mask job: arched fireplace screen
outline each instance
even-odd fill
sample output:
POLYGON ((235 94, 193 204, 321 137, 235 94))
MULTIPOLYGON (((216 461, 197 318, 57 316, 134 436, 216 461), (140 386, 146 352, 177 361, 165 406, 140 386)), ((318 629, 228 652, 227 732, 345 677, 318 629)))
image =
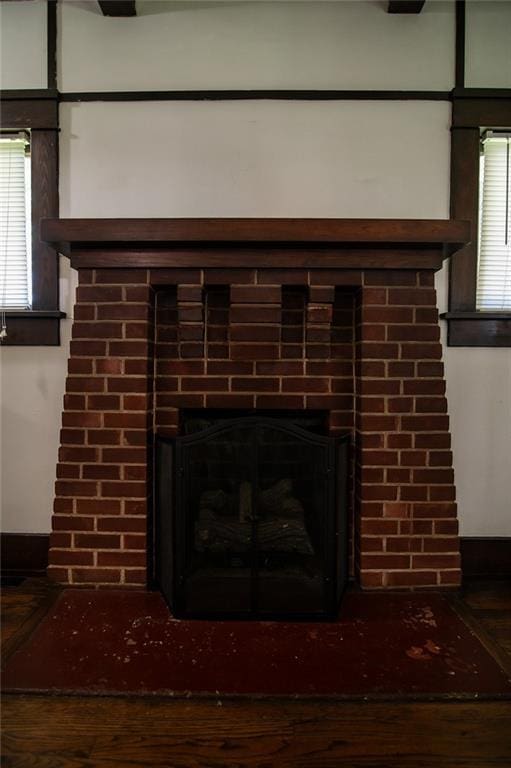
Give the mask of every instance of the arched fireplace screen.
POLYGON ((242 416, 173 440, 159 437, 157 445, 156 480, 157 495, 155 537, 156 578, 175 615, 179 616, 228 617, 321 617, 334 616, 347 578, 347 512, 348 436, 338 439, 321 436, 275 418, 242 416))

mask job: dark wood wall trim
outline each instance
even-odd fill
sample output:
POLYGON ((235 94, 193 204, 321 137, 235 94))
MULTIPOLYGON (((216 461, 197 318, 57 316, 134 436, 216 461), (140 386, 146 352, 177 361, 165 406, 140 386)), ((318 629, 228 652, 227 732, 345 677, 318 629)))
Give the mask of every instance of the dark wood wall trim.
POLYGON ((9 313, 7 324, 7 338, 3 341, 2 346, 56 345, 60 344, 59 282, 59 260, 55 248, 41 240, 39 232, 41 218, 58 215, 59 206, 58 195, 58 101, 56 96, 49 98, 20 98, 21 92, 17 92, 13 98, 4 90, 0 103, 2 128, 31 129, 31 179, 32 207, 31 218, 32 240, 32 308, 35 312, 9 313))
POLYGON ((47 5, 47 89, 57 89, 57 0, 48 0, 47 5))
POLYGON ((1 578, 23 578, 33 576, 44 576, 48 564, 49 534, 37 534, 1 533, 0 537, 1 551, 1 578))
POLYGON ((481 129, 487 127, 511 127, 511 92, 508 88, 502 92, 466 89, 456 89, 453 93, 453 110, 451 136, 451 217, 469 221, 471 225, 471 241, 461 249, 451 261, 449 283, 449 311, 443 316, 448 322, 448 346, 470 346, 505 347, 511 346, 511 313, 485 313, 476 311, 476 294, 477 272, 480 139, 481 129))
POLYGON ((459 88, 464 88, 465 82, 465 51, 466 29, 466 21, 465 17, 466 5, 465 0, 456 0, 455 13, 455 22, 456 26, 455 31, 455 86, 459 88))
POLYGON ((60 102, 105 101, 205 101, 242 100, 293 100, 298 101, 383 100, 449 101, 451 97, 450 91, 362 90, 307 90, 293 89, 269 90, 257 89, 255 90, 177 90, 155 91, 65 92, 60 94, 60 102))
POLYGON ((465 579, 473 579, 477 578, 486 579, 511 579, 511 537, 460 537, 463 575, 465 579))

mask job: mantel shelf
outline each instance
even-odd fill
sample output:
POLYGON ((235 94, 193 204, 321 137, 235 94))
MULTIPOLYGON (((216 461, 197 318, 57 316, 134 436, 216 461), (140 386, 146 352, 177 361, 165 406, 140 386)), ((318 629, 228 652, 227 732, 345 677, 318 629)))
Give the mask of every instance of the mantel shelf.
POLYGON ((61 252, 71 256, 73 266, 80 268, 134 267, 147 268, 194 267, 336 268, 351 269, 397 268, 402 269, 438 269, 443 259, 452 254, 470 239, 470 227, 467 222, 450 220, 374 219, 205 218, 177 218, 173 219, 44 219, 41 224, 41 239, 56 245, 61 252))

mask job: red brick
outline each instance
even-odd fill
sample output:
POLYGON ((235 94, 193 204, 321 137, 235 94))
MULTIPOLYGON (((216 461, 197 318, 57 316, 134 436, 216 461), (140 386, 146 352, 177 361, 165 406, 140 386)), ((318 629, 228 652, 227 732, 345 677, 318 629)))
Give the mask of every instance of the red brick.
POLYGON ((252 408, 254 404, 254 396, 247 394, 212 394, 206 395, 206 408, 216 408, 237 409, 252 408))
POLYGON ((435 535, 442 535, 457 536, 459 527, 457 519, 442 519, 440 520, 435 520, 434 525, 434 531, 435 535))
POLYGON ((75 429, 62 429, 60 432, 60 442, 62 446, 67 445, 83 445, 85 442, 85 430, 75 429))
POLYGON ((363 485, 360 490, 360 495, 363 500, 368 501, 392 501, 397 499, 397 488, 389 485, 363 485))
POLYGON ((413 481, 419 483, 448 484, 452 484, 454 480, 454 473, 452 469, 444 469, 436 468, 434 469, 414 469, 413 474, 413 481))
POLYGON ((442 355, 442 346, 438 343, 407 343, 405 342, 401 344, 401 357, 404 359, 410 359, 419 360, 423 358, 437 359, 441 359, 442 355))
POLYGON ((232 391, 255 392, 278 392, 280 387, 280 380, 275 378, 248 377, 250 378, 232 378, 232 391))
POLYGON ((409 397, 400 397, 398 398, 389 398, 388 403, 388 409, 389 413, 413 413, 413 398, 409 397))
POLYGON ((88 395, 87 403, 87 407, 92 410, 108 411, 119 410, 120 406, 120 397, 116 395, 103 395, 88 395))
POLYGON ((366 270, 364 274, 364 285, 369 286, 415 286, 417 283, 417 274, 415 271, 407 270, 366 270))
POLYGON ((421 306, 436 305, 436 294, 433 289, 423 288, 390 288, 388 292, 389 305, 404 305, 421 306))
POLYGON ((437 582, 435 571, 413 571, 407 570, 405 571, 392 571, 387 574, 387 585, 390 587, 403 587, 426 586, 435 586, 437 582))
POLYGON ((183 284, 179 284, 177 287, 177 299, 178 303, 187 302, 195 302, 202 303, 203 299, 203 285, 183 284))
POLYGON ((105 386, 103 378, 72 377, 68 377, 66 381, 66 390, 69 392, 103 392, 105 386))
POLYGON ((205 373, 205 364, 203 360, 178 360, 174 361, 164 360, 157 360, 157 375, 171 375, 175 376, 184 375, 200 375, 205 373))
POLYGON ((49 539, 49 544, 50 548, 67 548, 71 546, 72 537, 70 533, 51 532, 49 539))
POLYGON ((440 571, 438 575, 439 575, 439 581, 440 585, 445 586, 452 586, 456 587, 460 586, 462 577, 461 570, 459 569, 453 569, 452 571, 448 571, 444 572, 440 571))
POLYGON ((362 551, 367 552, 384 552, 384 539, 381 537, 362 537, 360 543, 362 551))
POLYGON ((54 498, 53 509, 56 514, 71 514, 73 511, 73 507, 74 503, 72 499, 66 498, 54 498))
POLYGON ((123 370, 123 361, 119 359, 113 358, 109 358, 105 359, 99 359, 95 361, 96 374, 116 375, 122 374, 123 370))
POLYGON ((94 462, 97 458, 97 452, 95 448, 89 447, 61 447, 59 450, 59 461, 66 462, 94 462))
POLYGON ((430 501, 454 501, 456 494, 455 488, 453 484, 451 484, 440 486, 431 486, 429 494, 430 501))
POLYGON ((132 585, 145 585, 147 578, 147 573, 145 569, 127 569, 125 572, 125 583, 132 585))
POLYGON ((94 564, 94 558, 92 552, 75 551, 70 549, 62 550, 57 550, 53 549, 50 556, 50 561, 52 565, 60 565, 69 566, 80 565, 85 566, 94 564))
POLYGON ((52 528, 57 531, 92 531, 94 527, 94 519, 91 517, 85 517, 77 515, 54 515, 52 519, 52 528))
POLYGON ((145 482, 127 482, 123 481, 119 482, 105 482, 107 481, 101 483, 101 489, 103 497, 132 498, 144 498, 147 494, 147 486, 145 482))
POLYGON ((360 565, 362 569, 400 569, 409 568, 410 564, 410 556, 403 554, 376 554, 366 555, 362 553, 360 559, 360 565))
POLYGON ((422 395, 443 395, 445 392, 445 382, 440 379, 416 379, 403 382, 403 390, 405 394, 422 395))
MULTIPOLYGON (((238 284, 245 283, 255 283, 256 275, 256 271, 253 269, 206 269, 204 272, 204 283, 207 285, 229 285, 234 283, 238 284)), ((271 282, 276 282, 272 280, 271 282)))
POLYGON ((230 309, 230 324, 271 323, 280 323, 281 319, 281 307, 250 305, 242 305, 236 306, 232 305, 230 309))
POLYGON ((72 328, 72 339, 86 339, 90 340, 95 339, 118 339, 122 338, 122 324, 109 322, 78 322, 74 321, 72 328))
MULTIPOLYGON (((207 371, 208 375, 232 375, 243 376, 253 374, 254 366, 253 362, 231 361, 227 360, 223 361, 213 361, 209 360, 207 363, 207 371)), ((270 365, 272 364, 259 363, 257 365, 270 365)))
POLYGON ((107 499, 77 499, 77 512, 80 514, 103 515, 118 515, 121 511, 121 504, 119 500, 107 499))
POLYGON ((402 307, 390 307, 384 306, 380 307, 364 306, 362 309, 362 319, 363 323, 380 323, 384 324, 395 323, 403 323, 408 324, 413 322, 413 309, 402 307))
POLYGON ((142 320, 147 318, 148 314, 148 306, 144 304, 126 303, 125 302, 112 304, 100 304, 97 308, 97 316, 98 320, 142 320))
POLYGON ((416 413, 447 413, 447 403, 445 397, 428 397, 420 396, 415 399, 416 405, 416 413))
POLYGON ((140 358, 144 357, 148 357, 149 351, 149 345, 147 341, 141 341, 124 340, 120 341, 109 341, 108 345, 109 347, 109 355, 116 357, 136 357, 140 358))
POLYGON ((265 360, 278 359, 279 355, 279 346, 276 344, 245 344, 239 343, 230 345, 230 352, 232 360, 251 360, 255 361, 260 360, 265 360))
POLYGON ((383 505, 384 509, 383 513, 385 517, 390 518, 408 518, 410 515, 410 504, 402 502, 387 502, 383 505))
POLYGON ((107 389, 109 393, 141 393, 147 391, 149 384, 147 377, 139 377, 126 376, 118 378, 113 377, 107 379, 107 389))
POLYGON ((57 479, 80 479, 80 466, 76 464, 57 463, 56 474, 57 479))
POLYGON ((400 465, 408 467, 426 467, 426 459, 427 455, 425 451, 421 451, 403 450, 400 456, 400 465))
POLYGON ((386 439, 387 448, 410 448, 412 445, 412 435, 405 433, 399 433, 395 434, 387 434, 386 439))
MULTIPOLYGON (((273 326, 269 325, 232 325, 230 329, 230 337, 231 341, 277 342, 280 340, 281 328, 277 325, 273 326)), ((281 329, 283 334, 285 329, 281 329)))
POLYGON ((93 479, 98 480, 107 479, 116 480, 120 479, 120 467, 113 465, 103 464, 83 465, 83 479, 93 479))
POLYGON ((129 532, 145 532, 147 525, 146 521, 142 516, 136 517, 131 517, 122 516, 118 517, 107 517, 98 519, 98 530, 103 531, 119 533, 119 534, 129 532))
POLYGON ((104 423, 105 427, 116 428, 133 428, 144 429, 148 428, 150 419, 149 414, 138 412, 124 412, 120 413, 106 413, 104 416, 104 423))
POLYGON ((351 286, 355 287, 361 285, 362 281, 362 274, 361 270, 321 269, 315 270, 311 268, 309 281, 311 286, 316 285, 351 286))
POLYGON ((434 341, 438 341, 440 334, 440 327, 429 325, 424 326, 414 325, 400 325, 398 326, 387 326, 387 339, 390 341, 422 341, 427 342, 434 341))
POLYGON ((146 552, 120 551, 118 552, 98 552, 98 565, 101 566, 138 567, 145 566, 146 562, 146 552))
POLYGON ((165 269, 160 268, 150 270, 150 283, 156 285, 202 284, 202 271, 199 269, 181 269, 177 268, 165 269))
POLYGON ((398 462, 398 453, 394 451, 386 451, 362 450, 361 453, 362 459, 362 463, 368 466, 383 466, 396 465, 398 462))
POLYGON ((74 583, 89 583, 93 584, 100 583, 120 583, 121 577, 119 570, 110 569, 89 568, 91 569, 73 569, 72 574, 74 583))
POLYGON ((438 434, 434 433, 430 434, 426 433, 422 434, 419 433, 414 436, 415 448, 434 448, 443 449, 441 448, 449 449, 451 444, 451 438, 449 433, 444 433, 438 434))
POLYGON ((121 434, 120 430, 110 430, 106 429, 96 430, 90 430, 88 432, 87 441, 89 445, 120 445, 121 441, 121 434))
MULTIPOLYGON (((306 361, 306 374, 314 376, 327 376, 352 378, 353 374, 353 363, 351 359, 346 361, 331 360, 321 361, 306 361)), ((286 365, 304 365, 301 361, 300 363, 290 363, 286 365)), ((292 375, 293 375, 292 371, 287 372, 292 375)), ((284 376, 286 373, 284 370, 283 372, 284 376)))
POLYGON ((74 481, 58 480, 55 485, 55 489, 56 495, 69 497, 69 496, 73 497, 77 496, 86 497, 96 496, 96 483, 83 481, 74 481))
POLYGON ((460 558, 459 554, 440 555, 435 554, 412 555, 412 568, 416 569, 427 568, 459 568, 460 564, 460 558))
POLYGON ((140 286, 125 286, 122 290, 124 291, 125 301, 132 302, 145 302, 147 303, 151 301, 153 296, 153 291, 151 287, 146 285, 142 285, 140 286))
POLYGON ((363 431, 369 432, 373 431, 377 432, 382 431, 396 431, 397 425, 397 418, 394 416, 386 416, 364 415, 366 414, 360 416, 360 424, 363 431))
POLYGON ((148 282, 148 274, 147 270, 141 269, 98 269, 96 271, 95 284, 117 284, 121 283, 138 284, 143 284, 148 282))
POLYGON ((123 399, 123 409, 131 411, 147 411, 150 407, 150 395, 146 394, 124 394, 123 399))
POLYGON ((90 302, 94 303, 111 302, 118 302, 122 301, 122 288, 119 286, 78 286, 76 293, 76 302, 90 302))
POLYGON ((228 388, 228 379, 224 378, 200 377, 181 378, 181 387, 182 391, 199 392, 225 392, 228 388))
POLYGON ((282 298, 280 285, 235 285, 231 284, 230 291, 230 299, 232 304, 242 303, 259 304, 267 303, 274 304, 280 304, 282 298))
POLYGON ((383 586, 383 573, 371 572, 366 573, 362 571, 360 574, 360 585, 364 588, 370 589, 371 588, 377 588, 383 586))
POLYGON ((415 311, 415 323, 425 323, 434 325, 438 324, 438 311, 435 307, 429 308, 423 308, 417 307, 415 311))
POLYGON ((423 501, 427 501, 428 497, 428 488, 429 487, 425 486, 414 485, 409 487, 405 486, 401 488, 401 499, 404 501, 415 501, 419 502, 423 501))
POLYGON ((68 372, 71 374, 77 374, 81 375, 92 374, 93 370, 93 362, 92 358, 70 358, 68 361, 68 372))
POLYGON ((427 503, 415 503, 413 506, 413 518, 456 518, 456 504, 449 502, 438 502, 434 503, 431 502, 427 503))
POLYGON ((372 305, 387 305, 387 290, 383 288, 364 288, 362 298, 363 306, 372 305))
POLYGON ((72 394, 65 394, 63 400, 64 406, 64 410, 76 411, 80 411, 85 410, 86 404, 85 395, 72 394))
POLYGON ((437 377, 442 378, 444 375, 444 366, 442 362, 433 362, 429 361, 427 362, 418 362, 417 366, 418 372, 418 377, 437 377))
POLYGON ((363 360, 361 361, 357 361, 356 366, 356 372, 358 377, 379 378, 383 379, 386 375, 385 364, 383 361, 367 361, 363 360))
MULTIPOLYGON (((307 285, 308 281, 308 271, 295 269, 290 270, 266 269, 259 269, 257 272, 257 283, 263 285, 267 284, 274 285, 280 285, 284 286, 291 285, 307 285)), ((236 281, 239 281, 236 276, 236 281)), ((227 282, 232 282, 228 280, 227 282)))
POLYGON ((402 416, 402 429, 405 431, 421 431, 425 432, 438 431, 448 431, 449 421, 448 416, 440 415, 433 416, 429 415, 418 415, 416 416, 402 416))
POLYGON ((443 553, 450 552, 459 553, 459 540, 457 536, 442 537, 435 536, 433 537, 426 537, 422 540, 424 544, 423 549, 425 553, 431 552, 432 553, 443 553))
POLYGON ((400 535, 396 537, 388 537, 386 541, 386 551, 390 553, 420 552, 422 547, 422 539, 415 537, 408 537, 400 535))
POLYGON ((145 446, 147 442, 147 430, 146 429, 142 430, 125 430, 123 435, 125 444, 133 446, 145 446))
POLYGON ((143 534, 129 534, 124 536, 124 546, 126 550, 135 551, 143 551, 145 556, 146 544, 146 537, 145 533, 143 534))

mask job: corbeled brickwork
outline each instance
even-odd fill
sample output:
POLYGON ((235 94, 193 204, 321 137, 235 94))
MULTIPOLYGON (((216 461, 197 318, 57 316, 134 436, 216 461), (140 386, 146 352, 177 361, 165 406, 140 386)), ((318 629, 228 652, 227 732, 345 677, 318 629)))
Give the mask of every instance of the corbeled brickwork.
POLYGON ((81 269, 71 346, 58 470, 49 574, 63 583, 99 585, 145 585, 147 576, 147 531, 151 529, 152 443, 154 433, 177 434, 181 409, 304 410, 325 411, 331 435, 351 431, 357 459, 353 487, 356 500, 352 525, 355 556, 354 571, 364 588, 453 586, 459 583, 459 552, 451 453, 436 302, 432 270, 248 269, 81 269))

